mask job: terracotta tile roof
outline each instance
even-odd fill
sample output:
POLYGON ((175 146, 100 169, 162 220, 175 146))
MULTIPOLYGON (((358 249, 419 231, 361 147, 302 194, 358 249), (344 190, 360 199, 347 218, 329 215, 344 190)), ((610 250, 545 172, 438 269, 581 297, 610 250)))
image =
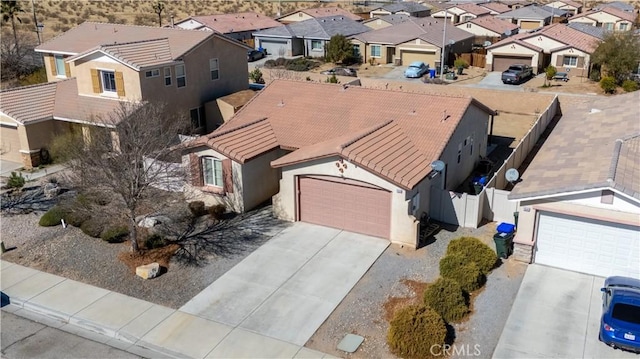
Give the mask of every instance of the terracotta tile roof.
POLYGON ((634 23, 636 19, 636 14, 632 12, 627 12, 614 7, 609 6, 604 8, 588 11, 574 16, 570 19, 572 20, 584 17, 590 18, 590 16, 596 13, 600 12, 604 12, 611 15, 615 16, 621 19, 621 20, 625 20, 634 23))
POLYGON ((217 100, 227 103, 231 105, 236 109, 240 108, 250 101, 256 94, 257 96, 257 91, 252 90, 250 89, 240 91, 221 97, 220 96, 217 100))
POLYGON ((218 14, 202 16, 192 16, 175 24, 176 25, 187 21, 194 20, 212 30, 223 34, 227 34, 236 32, 253 31, 279 26, 283 25, 275 20, 267 16, 253 12, 243 12, 241 13, 218 14))
POLYGON ((280 19, 290 15, 298 12, 302 12, 314 18, 320 17, 335 16, 342 16, 348 18, 352 20, 359 21, 363 20, 363 18, 348 11, 339 7, 321 7, 317 8, 311 8, 293 11, 282 16, 276 19, 280 19))
POLYGON ((483 3, 478 5, 487 9, 498 13, 502 13, 507 12, 511 10, 508 6, 500 3, 494 2, 489 2, 487 3, 483 3))
POLYGON ((145 40, 133 42, 108 45, 103 45, 69 58, 65 61, 73 61, 99 51, 103 52, 138 70, 145 67, 165 64, 172 61, 171 51, 169 44, 168 39, 163 39, 145 40))
POLYGON ((277 166, 329 156, 341 156, 386 178, 404 188, 413 188, 430 170, 429 163, 438 158, 463 115, 471 105, 478 107, 489 113, 490 109, 469 97, 442 96, 371 89, 338 85, 276 80, 271 83, 238 112, 233 118, 211 134, 197 140, 192 145, 207 145, 238 161, 243 162, 267 151, 278 147, 295 151, 272 163, 277 166), (319 106, 318 99, 322 99, 322 108, 314 111, 319 106))
POLYGON ((485 48, 492 49, 501 47, 505 45, 514 43, 536 51, 541 52, 545 50, 540 47, 534 45, 522 40, 522 39, 531 34, 525 33, 521 33, 513 36, 508 37, 493 44, 485 48))
MULTIPOLYGON (((390 44, 395 45, 416 39, 418 38, 441 48, 443 40, 443 33, 444 25, 442 20, 427 17, 425 18, 414 18, 399 24, 380 29, 374 30, 353 36, 354 38, 366 43, 371 43, 390 44)), ((458 42, 475 36, 448 23, 446 32, 447 42, 451 41, 458 42)))
POLYGON ((541 31, 530 37, 534 37, 541 34, 570 46, 571 46, 588 53, 593 53, 597 47, 600 41, 597 37, 593 36, 581 31, 572 28, 564 24, 557 23, 546 27, 541 31))
POLYGON ((583 4, 575 1, 569 0, 559 0, 566 5, 573 7, 577 9, 582 8, 583 4))
POLYGON ((74 55, 106 45, 126 44, 135 42, 162 39, 167 39, 172 59, 178 59, 188 51, 212 36, 222 36, 206 31, 195 31, 176 28, 153 27, 89 22, 85 22, 38 46, 35 51, 47 53, 52 52, 57 52, 74 55))
POLYGON ((508 31, 510 32, 514 31, 518 29, 518 25, 512 23, 506 20, 502 20, 494 17, 495 16, 482 16, 470 20, 469 22, 492 31, 502 34, 508 31))
POLYGON ((468 4, 455 5, 451 7, 456 7, 465 11, 468 13, 478 16, 485 15, 490 13, 490 11, 478 5, 472 3, 468 3, 468 4))
POLYGON ((16 88, 0 91, 0 111, 20 123, 25 124, 39 120, 51 118, 53 112, 57 82, 41 84, 16 88))
POLYGON ((27 124, 40 120, 57 119, 74 122, 102 124, 107 115, 120 106, 120 102, 116 99, 111 99, 89 96, 79 96, 78 92, 76 78, 66 80, 18 88, 0 92, 0 110, 22 124, 27 124))
POLYGON ((639 145, 640 127, 638 103, 640 103, 640 91, 609 97, 600 97, 596 100, 563 109, 563 116, 522 176, 522 181, 516 185, 509 198, 520 199, 559 195, 584 190, 609 187, 617 189, 635 198, 640 200, 640 182, 639 145))

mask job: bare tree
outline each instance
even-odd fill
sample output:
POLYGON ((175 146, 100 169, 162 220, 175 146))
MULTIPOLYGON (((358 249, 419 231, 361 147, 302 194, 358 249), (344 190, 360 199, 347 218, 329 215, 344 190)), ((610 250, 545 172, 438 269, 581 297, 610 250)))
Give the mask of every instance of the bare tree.
POLYGON ((165 6, 163 2, 161 1, 157 1, 151 5, 154 11, 158 16, 159 23, 159 27, 162 27, 162 13, 165 9, 165 6))
POLYGON ((42 59, 34 50, 36 44, 33 37, 21 32, 16 34, 20 43, 19 47, 12 36, 7 36, 8 32, 4 31, 2 35, 2 40, 0 43, 0 48, 1 76, 2 80, 14 80, 31 73, 39 67, 43 66, 42 59))
POLYGON ((136 218, 142 203, 160 208, 163 204, 162 199, 157 197, 160 191, 151 188, 166 186, 167 181, 178 181, 187 177, 181 167, 176 165, 180 157, 177 147, 178 135, 188 129, 189 121, 185 116, 177 116, 166 104, 154 103, 131 103, 123 102, 115 111, 97 121, 98 126, 92 126, 91 130, 65 139, 63 154, 57 154, 67 160, 72 174, 70 178, 78 188, 83 189, 104 191, 113 194, 118 202, 114 207, 117 214, 127 221, 132 252, 138 251, 136 218), (148 196, 153 196, 151 202, 148 196))
POLYGON ((18 39, 15 20, 18 20, 19 23, 22 23, 22 19, 17 15, 22 12, 22 13, 26 12, 21 8, 21 5, 16 1, 2 0, 1 4, 2 22, 11 22, 15 42, 15 46, 18 47, 19 42, 18 39))

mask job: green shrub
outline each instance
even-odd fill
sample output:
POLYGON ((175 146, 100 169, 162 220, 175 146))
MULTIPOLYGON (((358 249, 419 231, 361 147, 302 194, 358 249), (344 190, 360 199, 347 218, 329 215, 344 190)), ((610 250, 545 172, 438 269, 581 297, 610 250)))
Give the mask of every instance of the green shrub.
POLYGON ((455 253, 449 254, 442 258, 439 264, 440 272, 442 277, 451 279, 456 281, 465 292, 470 292, 479 288, 484 284, 485 277, 484 276, 475 262, 471 262, 466 259, 462 253, 455 253))
POLYGON ((39 225, 46 227, 60 225, 62 220, 64 216, 64 211, 59 206, 55 206, 50 209, 41 217, 39 221, 39 225))
POLYGON ((546 78, 547 80, 551 80, 556 76, 557 72, 557 71, 556 67, 550 65, 544 69, 546 78))
POLYGON ((603 77, 600 81, 600 86, 604 91, 605 93, 610 94, 614 93, 616 89, 616 82, 615 78, 611 77, 603 77))
POLYGON ((199 217, 204 215, 207 213, 204 202, 202 201, 192 201, 194 202, 189 202, 188 206, 191 213, 194 217, 199 217))
POLYGON ((276 61, 271 59, 265 61, 264 66, 266 68, 272 68, 276 67, 276 61))
POLYGON ((101 233, 100 238, 105 241, 111 243, 119 243, 123 242, 128 235, 129 234, 129 230, 128 226, 124 225, 114 225, 116 226, 111 226, 106 229, 101 233))
POLYGON ((145 248, 150 249, 160 248, 166 245, 166 243, 164 239, 158 234, 153 234, 149 236, 144 240, 144 244, 145 248))
POLYGON ((284 66, 289 62, 283 57, 278 57, 275 61, 275 66, 278 67, 284 66))
POLYGON ((600 70, 596 69, 593 69, 590 74, 589 76, 590 80, 597 82, 599 82, 601 79, 601 74, 600 70))
POLYGON ((265 83, 262 72, 260 70, 257 66, 256 68, 249 73, 249 78, 255 83, 259 84, 263 84, 265 83))
POLYGON ((638 83, 632 80, 625 80, 622 84, 622 88, 623 88, 625 92, 630 92, 637 91, 638 89, 638 83))
POLYGON ((465 69, 469 67, 469 63, 465 60, 463 58, 459 58, 454 61, 454 67, 457 68, 461 68, 459 67, 465 68, 465 69))
POLYGON ((432 357, 434 352, 438 353, 431 348, 438 348, 445 343, 447 332, 446 325, 444 321, 436 311, 428 307, 420 305, 415 305, 400 309, 391 320, 387 338, 388 344, 392 352, 398 356, 405 358, 427 358, 432 357))
POLYGON ((461 237, 450 242, 447 248, 447 255, 457 252, 462 254, 468 261, 475 262, 482 273, 485 275, 495 267, 497 260, 497 256, 494 250, 475 237, 461 237))
POLYGON ((86 220, 81 224, 80 229, 87 235, 96 238, 100 238, 101 235, 104 228, 104 224, 101 219, 95 217, 91 217, 86 220))
POLYGON ((456 281, 449 278, 443 278, 441 277, 427 288, 424 293, 424 303, 435 310, 446 322, 455 322, 461 320, 469 311, 464 294, 460 286, 456 281))
POLYGON ((92 216, 86 211, 81 209, 75 208, 65 210, 64 218, 67 223, 75 227, 81 227, 82 224, 92 216))
POLYGON ((9 179, 8 177, 7 185, 5 185, 9 188, 20 188, 24 186, 25 182, 25 180, 21 173, 11 172, 9 179))
POLYGON ((334 74, 331 76, 326 78, 325 82, 328 83, 332 83, 337 84, 338 82, 338 80, 335 74, 334 74))
POLYGON ((224 214, 225 214, 226 210, 225 206, 222 204, 218 204, 208 208, 208 212, 211 217, 215 219, 221 219, 224 214))

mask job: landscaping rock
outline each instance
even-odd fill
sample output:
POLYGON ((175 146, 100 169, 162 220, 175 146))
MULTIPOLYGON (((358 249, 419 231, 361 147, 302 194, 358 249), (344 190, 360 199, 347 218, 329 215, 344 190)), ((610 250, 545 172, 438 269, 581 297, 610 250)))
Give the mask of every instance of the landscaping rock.
POLYGON ((158 275, 160 271, 160 267, 159 263, 155 262, 150 264, 140 266, 136 268, 136 275, 144 279, 150 279, 154 278, 158 275))
POLYGON ((147 228, 151 228, 158 224, 160 222, 159 221, 152 217, 146 217, 137 222, 139 227, 147 228))
POLYGON ((44 194, 45 198, 50 199, 55 197, 59 194, 61 190, 57 183, 46 183, 43 187, 44 194))

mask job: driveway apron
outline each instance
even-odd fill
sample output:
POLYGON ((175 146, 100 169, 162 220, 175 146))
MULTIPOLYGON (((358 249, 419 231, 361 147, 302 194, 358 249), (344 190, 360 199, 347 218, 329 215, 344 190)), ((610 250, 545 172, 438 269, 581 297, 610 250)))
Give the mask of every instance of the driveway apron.
POLYGON ((266 243, 180 308, 181 311, 297 345, 304 345, 313 334, 386 248, 389 244, 388 240, 347 232, 332 228, 297 222, 266 243))

